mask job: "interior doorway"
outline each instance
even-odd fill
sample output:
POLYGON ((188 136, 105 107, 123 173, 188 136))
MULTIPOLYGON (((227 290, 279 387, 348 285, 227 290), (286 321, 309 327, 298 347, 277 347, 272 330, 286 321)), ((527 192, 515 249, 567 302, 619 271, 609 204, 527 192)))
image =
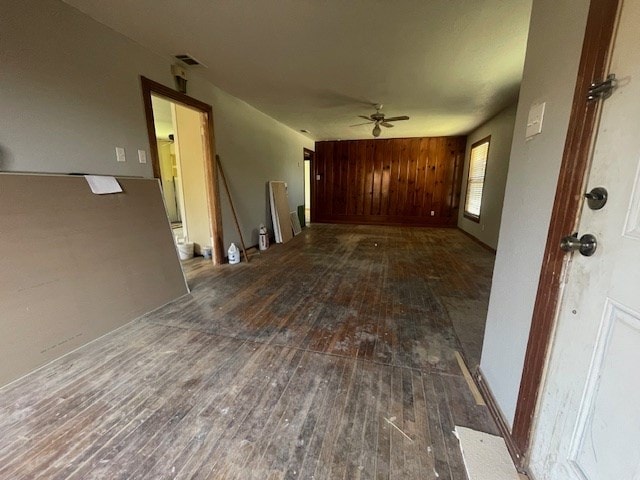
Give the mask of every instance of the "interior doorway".
POLYGON ((176 240, 188 238, 188 230, 183 222, 186 217, 181 170, 181 166, 178 157, 179 153, 176 149, 176 137, 177 133, 175 103, 156 95, 152 95, 152 102, 154 118, 154 125, 157 141, 160 171, 160 178, 165 206, 172 230, 173 235, 176 240))
POLYGON ((213 130, 213 118, 211 106, 141 76, 143 95, 154 177, 161 181, 164 199, 174 238, 194 243, 195 254, 201 253, 205 246, 211 246, 213 264, 221 264, 223 260, 221 216, 215 159, 215 148, 213 130))
POLYGON ((313 173, 312 163, 314 155, 313 151, 305 148, 303 149, 304 169, 304 221, 305 225, 311 223, 312 219, 312 188, 313 182, 311 177, 313 173))
POLYGON ((211 232, 207 204, 205 174, 205 152, 206 144, 203 133, 203 113, 189 107, 152 94, 152 102, 160 168, 160 177, 167 213, 176 243, 193 243, 195 255, 202 255, 204 248, 211 246, 211 232))

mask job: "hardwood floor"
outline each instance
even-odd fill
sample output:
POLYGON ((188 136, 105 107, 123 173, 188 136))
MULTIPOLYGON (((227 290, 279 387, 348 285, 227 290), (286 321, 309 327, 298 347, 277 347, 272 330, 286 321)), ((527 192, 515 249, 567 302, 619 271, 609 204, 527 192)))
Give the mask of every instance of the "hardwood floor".
POLYGON ((454 229, 434 229, 313 225, 285 246, 277 245, 246 263, 214 269, 207 261, 193 260, 186 265, 193 292, 0 390, 0 479, 135 478, 252 479, 466 479, 453 427, 457 424, 497 434, 486 407, 476 405, 454 357, 460 347, 444 304, 457 298, 477 301, 488 288, 492 263, 488 253, 454 229))

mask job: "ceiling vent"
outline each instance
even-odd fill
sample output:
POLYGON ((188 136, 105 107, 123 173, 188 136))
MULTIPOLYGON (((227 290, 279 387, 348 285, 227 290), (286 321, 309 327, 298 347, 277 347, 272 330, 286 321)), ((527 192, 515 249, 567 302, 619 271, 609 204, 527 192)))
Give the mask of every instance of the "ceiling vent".
POLYGON ((174 57, 189 66, 203 66, 200 62, 188 54, 175 54, 174 57))

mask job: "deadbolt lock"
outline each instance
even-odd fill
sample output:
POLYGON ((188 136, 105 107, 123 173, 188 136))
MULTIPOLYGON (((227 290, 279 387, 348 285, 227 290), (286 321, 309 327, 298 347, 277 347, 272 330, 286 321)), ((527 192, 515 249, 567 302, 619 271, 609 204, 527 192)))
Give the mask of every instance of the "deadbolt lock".
POLYGON ((607 202, 608 196, 607 190, 603 187, 595 187, 589 192, 584 194, 584 196, 587 200, 587 203, 590 209, 594 210, 598 210, 604 207, 607 202))
POLYGON ((562 250, 567 252, 578 251, 584 256, 591 256, 595 253, 597 246, 597 238, 591 234, 586 234, 578 238, 576 233, 573 235, 566 236, 561 240, 560 247, 562 250))

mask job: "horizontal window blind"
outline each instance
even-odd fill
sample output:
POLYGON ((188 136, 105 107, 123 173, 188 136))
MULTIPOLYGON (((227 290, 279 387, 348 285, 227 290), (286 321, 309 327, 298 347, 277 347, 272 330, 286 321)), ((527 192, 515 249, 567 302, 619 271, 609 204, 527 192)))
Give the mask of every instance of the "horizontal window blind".
POLYGON ((466 194, 465 205, 465 214, 476 218, 480 217, 482 198, 486 169, 489 146, 488 140, 478 144, 474 145, 471 150, 466 194))

